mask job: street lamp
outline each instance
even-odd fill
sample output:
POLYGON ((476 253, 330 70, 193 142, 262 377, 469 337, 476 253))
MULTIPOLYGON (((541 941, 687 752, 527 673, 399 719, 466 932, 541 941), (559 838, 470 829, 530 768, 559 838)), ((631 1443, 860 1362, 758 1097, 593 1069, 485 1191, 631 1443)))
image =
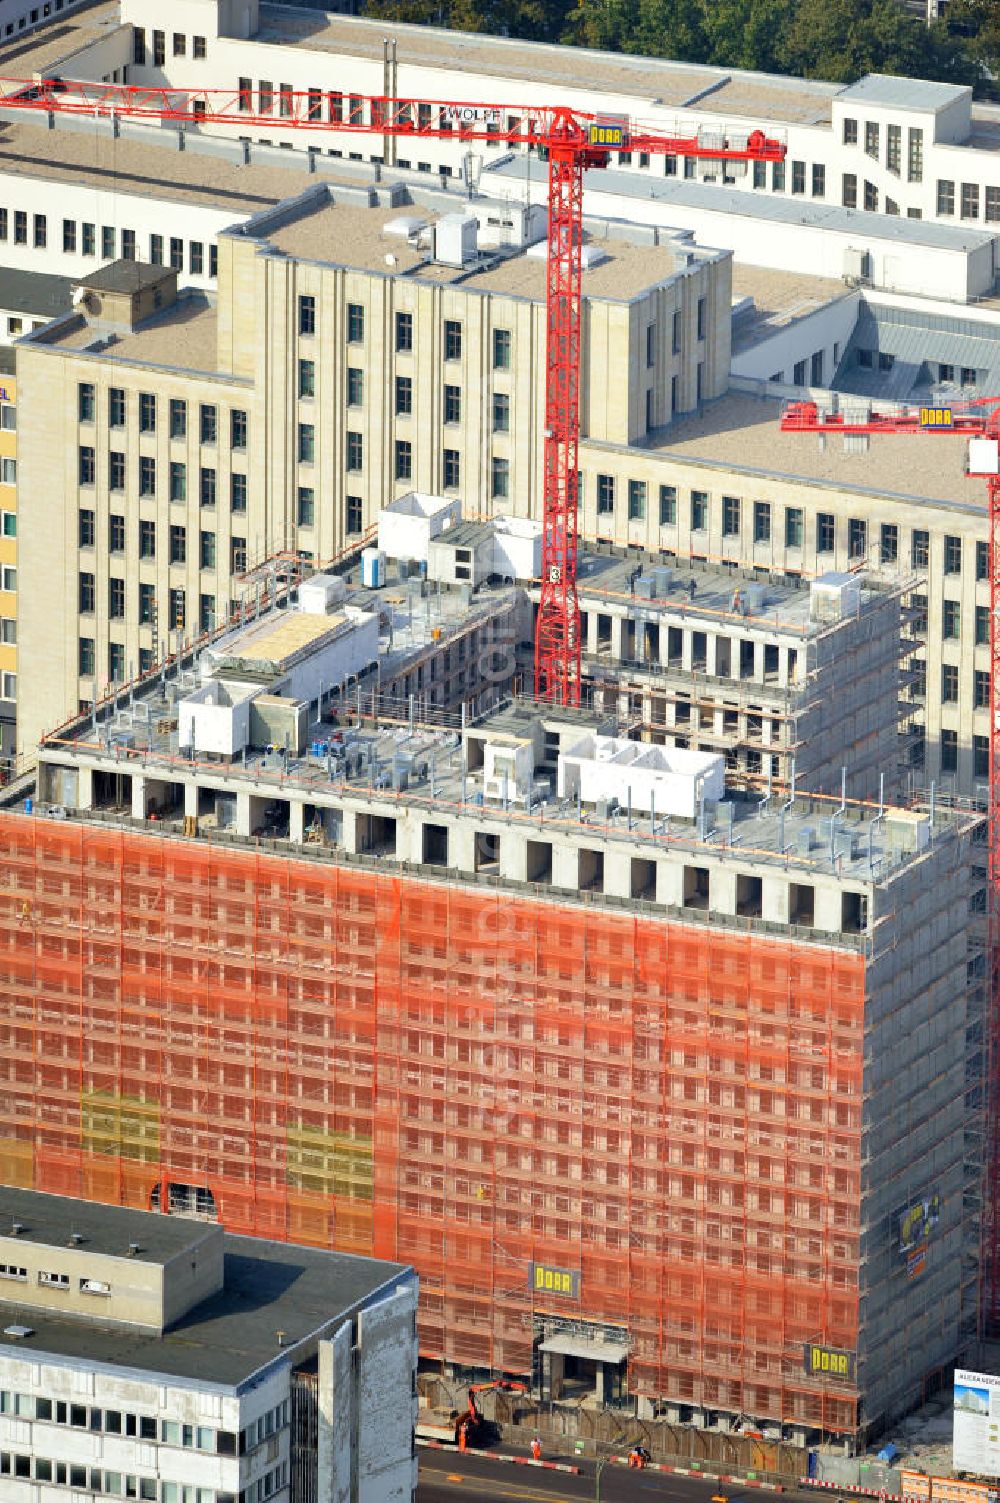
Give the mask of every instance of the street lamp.
POLYGON ((601 1497, 601 1480, 603 1469, 611 1459, 611 1452, 616 1447, 626 1443, 626 1437, 621 1433, 609 1443, 609 1454, 597 1459, 595 1478, 595 1503, 600 1503, 601 1497))

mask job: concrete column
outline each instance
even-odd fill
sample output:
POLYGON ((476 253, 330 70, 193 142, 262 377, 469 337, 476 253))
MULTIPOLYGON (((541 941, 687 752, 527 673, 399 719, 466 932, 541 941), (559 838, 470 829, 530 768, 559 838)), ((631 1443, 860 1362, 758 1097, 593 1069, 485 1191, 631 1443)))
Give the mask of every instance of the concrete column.
POLYGON ((842 893, 839 883, 816 883, 815 891, 814 928, 829 933, 839 933, 842 926, 842 893))
POLYGON ((448 850, 450 867, 463 872, 473 872, 475 868, 475 830, 469 818, 449 824, 449 843, 448 850))
POLYGON ((624 619, 616 614, 611 616, 611 650, 613 660, 621 662, 623 656, 623 631, 624 619))
POLYGON ((184 817, 197 817, 198 811, 198 785, 193 782, 184 782, 184 817))
POLYGON ((614 896, 629 897, 631 892, 631 852, 607 848, 605 852, 604 873, 604 888, 606 893, 614 896))
POLYGON ((713 913, 736 914, 736 896, 737 874, 730 866, 714 865, 710 874, 710 908, 713 913))
POLYGON ((789 922, 790 907, 789 894, 789 884, 787 878, 772 877, 764 875, 762 879, 762 917, 767 921, 785 924, 789 922))
POLYGON ((554 886, 570 890, 578 889, 579 873, 578 849, 575 844, 557 839, 553 841, 552 880, 554 886))
POLYGON ((289 801, 289 840, 294 843, 303 844, 305 831, 304 826, 305 804, 301 801, 293 799, 289 801))
POLYGON ((146 816, 146 776, 139 773, 133 773, 132 780, 131 813, 132 818, 138 820, 144 820, 146 816))
POLYGON ((598 638, 598 612, 596 608, 587 611, 586 622, 586 636, 585 651, 591 655, 596 655, 598 638))
POLYGON ((344 850, 350 853, 357 854, 358 850, 357 839, 357 815, 355 809, 344 807, 342 813, 342 827, 341 844, 344 850))
POLYGON ((706 634, 706 673, 713 676, 717 676, 717 635, 711 631, 706 634))
POLYGON ((252 816, 251 812, 252 802, 250 794, 241 790, 236 793, 236 812, 235 833, 239 836, 250 838, 252 831, 252 816))
POLYGON ((685 672, 691 672, 693 667, 693 628, 685 623, 682 629, 682 667, 685 672))
POLYGON ((502 875, 511 880, 523 882, 527 880, 527 838, 517 830, 512 829, 503 831, 500 848, 502 875))
POLYGON ((656 901, 664 906, 683 907, 683 862, 677 859, 662 858, 657 861, 656 901))
POLYGON ((93 769, 85 766, 80 766, 78 773, 77 807, 81 810, 90 810, 93 806, 93 769))

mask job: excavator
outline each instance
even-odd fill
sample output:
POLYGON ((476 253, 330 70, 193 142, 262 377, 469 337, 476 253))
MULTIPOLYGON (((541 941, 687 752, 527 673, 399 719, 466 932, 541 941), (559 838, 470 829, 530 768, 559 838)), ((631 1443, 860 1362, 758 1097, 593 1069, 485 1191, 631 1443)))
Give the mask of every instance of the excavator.
POLYGON ((476 1448, 493 1442, 497 1437, 497 1426, 491 1421, 485 1419, 478 1407, 476 1400, 476 1395, 489 1391, 528 1393, 527 1385, 518 1381, 502 1378, 482 1383, 470 1385, 468 1391, 468 1406, 466 1411, 455 1413, 455 1441, 459 1449, 476 1448))

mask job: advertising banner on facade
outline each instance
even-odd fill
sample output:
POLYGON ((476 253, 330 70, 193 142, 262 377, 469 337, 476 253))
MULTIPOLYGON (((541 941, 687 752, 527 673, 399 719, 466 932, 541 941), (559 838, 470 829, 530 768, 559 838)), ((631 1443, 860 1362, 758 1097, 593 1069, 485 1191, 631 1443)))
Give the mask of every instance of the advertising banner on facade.
POLYGON ((956 1369, 954 1386, 953 1465, 955 1470, 971 1472, 984 1476, 1000 1476, 1000 1377, 956 1369))

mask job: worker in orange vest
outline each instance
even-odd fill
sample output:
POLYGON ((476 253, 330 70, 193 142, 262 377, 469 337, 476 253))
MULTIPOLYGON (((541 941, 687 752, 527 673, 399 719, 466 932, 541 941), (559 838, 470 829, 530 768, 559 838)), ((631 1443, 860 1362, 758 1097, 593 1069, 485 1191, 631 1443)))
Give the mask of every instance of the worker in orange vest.
POLYGON ((541 1445, 540 1438, 536 1435, 531 1444, 531 1451, 532 1459, 537 1463, 541 1458, 541 1445))

